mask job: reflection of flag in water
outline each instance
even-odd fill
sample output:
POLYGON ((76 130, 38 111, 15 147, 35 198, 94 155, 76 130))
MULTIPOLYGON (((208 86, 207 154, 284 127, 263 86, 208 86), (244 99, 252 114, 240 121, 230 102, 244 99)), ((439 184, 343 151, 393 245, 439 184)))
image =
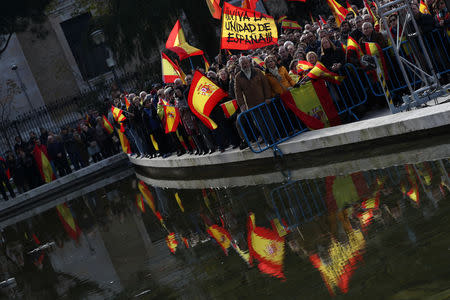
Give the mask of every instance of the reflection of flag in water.
POLYGON ((374 214, 373 209, 369 209, 358 214, 357 215, 361 225, 361 227, 364 231, 364 233, 367 229, 368 225, 369 225, 372 223, 374 216, 374 214))
POLYGON ((209 197, 208 197, 206 189, 202 189, 202 196, 205 204, 209 211, 212 213, 212 210, 211 210, 209 197))
POLYGON ((415 203, 415 204, 420 205, 419 198, 419 189, 417 181, 414 170, 412 166, 405 165, 405 168, 407 172, 408 183, 409 182, 411 186, 410 190, 407 191, 407 189, 404 183, 401 184, 401 189, 404 196, 406 196, 415 203))
POLYGON ((318 269, 327 288, 333 297, 338 287, 342 293, 347 293, 349 289, 349 285, 351 277, 356 269, 357 263, 362 261, 362 252, 365 246, 364 236, 360 230, 352 230, 348 235, 348 243, 342 244, 333 239, 330 246, 328 248, 328 258, 322 258, 317 254, 310 255, 310 260, 314 267, 318 269))
POLYGON ((330 126, 340 125, 340 119, 333 101, 329 92, 323 80, 314 80, 306 83, 297 88, 292 89, 283 93, 281 96, 283 103, 299 118, 305 123, 305 125, 311 129, 319 129, 330 126))
POLYGON ((281 223, 278 218, 274 218, 276 219, 271 220, 271 224, 274 231, 275 230, 281 238, 286 235, 287 235, 288 231, 286 224, 281 224, 281 223))
MULTIPOLYGON (((40 251, 34 252, 32 254, 34 258, 33 261, 36 267, 41 268, 42 268, 42 264, 44 259, 44 253, 41 249, 40 251)), ((35 243, 38 248, 41 244, 40 240, 38 238, 34 232, 32 235, 33 240, 35 243)))
POLYGON ((231 245, 231 236, 229 232, 224 228, 214 224, 207 229, 208 234, 217 242, 222 249, 227 256, 228 254, 228 249, 231 245))
POLYGON ((239 246, 236 244, 234 243, 232 244, 233 248, 246 263, 250 265, 250 255, 248 250, 246 251, 241 250, 239 246))
POLYGON ((143 198, 142 194, 137 194, 136 197, 136 205, 139 210, 143 213, 145 213, 145 207, 143 198))
POLYGON ((176 240, 175 233, 173 232, 166 237, 166 242, 168 246, 170 251, 174 254, 175 254, 178 243, 176 240))
POLYGON ((367 195, 369 192, 366 180, 361 172, 357 172, 349 175, 339 176, 328 176, 326 179, 326 204, 329 212, 334 212, 358 201, 367 195))
POLYGON ((184 212, 184 207, 182 203, 181 199, 177 191, 175 194, 175 198, 179 206, 181 211, 184 212))
POLYGON ((66 203, 64 203, 56 206, 57 213, 64 228, 68 234, 72 239, 77 241, 81 233, 81 231, 78 226, 71 212, 66 203))
POLYGON ((280 278, 285 278, 283 273, 284 247, 284 237, 280 237, 276 231, 261 227, 257 227, 255 224, 255 215, 250 212, 248 223, 248 243, 250 258, 249 257, 250 264, 255 257, 259 262, 258 267, 261 272, 280 278))
POLYGON ((138 184, 138 188, 146 202, 154 213, 156 214, 156 210, 154 198, 151 192, 146 184, 141 180, 140 180, 138 184))

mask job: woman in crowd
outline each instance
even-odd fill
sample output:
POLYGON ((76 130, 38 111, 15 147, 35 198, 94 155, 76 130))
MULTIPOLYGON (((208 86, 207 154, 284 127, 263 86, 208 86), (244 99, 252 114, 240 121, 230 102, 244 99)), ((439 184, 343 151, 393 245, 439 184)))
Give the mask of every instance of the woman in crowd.
POLYGON ((328 37, 324 37, 321 42, 321 51, 320 62, 329 70, 338 73, 342 67, 345 63, 345 55, 342 48, 337 48, 331 41, 328 37))

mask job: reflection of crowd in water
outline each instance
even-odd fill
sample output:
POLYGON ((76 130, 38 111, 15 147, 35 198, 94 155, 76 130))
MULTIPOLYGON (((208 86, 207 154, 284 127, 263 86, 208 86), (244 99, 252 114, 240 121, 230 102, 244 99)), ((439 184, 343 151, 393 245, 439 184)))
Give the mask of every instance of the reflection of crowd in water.
MULTIPOLYGON (((290 202, 285 198, 271 198, 269 187, 280 189, 290 187, 294 183, 258 188, 235 188, 174 191, 151 187, 156 209, 162 214, 162 223, 148 209, 143 214, 136 204, 136 190, 129 182, 105 189, 46 211, 41 214, 7 227, 1 233, 0 262, 0 282, 14 277, 18 286, 0 289, 1 296, 32 296, 50 299, 58 297, 57 285, 69 280, 53 269, 49 254, 67 243, 78 245, 82 242, 89 244, 98 232, 109 232, 113 222, 120 224, 130 215, 141 216, 151 240, 162 240, 170 232, 174 232, 178 245, 174 256, 181 259, 193 253, 204 251, 221 254, 221 249, 205 229, 215 224, 225 229, 231 235, 231 244, 227 250, 229 255, 240 255, 248 264, 247 217, 249 212, 255 212, 257 226, 271 228, 274 219, 281 218, 282 229, 273 226, 273 230, 281 233, 286 231, 286 247, 317 269, 331 294, 345 293, 349 290, 352 274, 361 264, 368 239, 374 232, 378 233, 392 224, 404 224, 411 244, 416 242, 416 234, 408 224, 411 214, 429 219, 438 211, 440 201, 450 193, 449 160, 441 160, 372 171, 359 172, 343 176, 334 176, 318 180, 316 195, 307 194, 299 201, 309 201, 309 206, 314 207, 313 198, 322 205, 322 211, 314 211, 312 218, 304 220, 297 205, 307 206, 302 202, 290 202), (75 234, 63 222, 71 223, 70 217, 73 221, 75 234), (179 194, 180 204, 174 199, 175 191, 179 194)), ((308 181, 301 181, 305 188, 308 181)), ((76 283, 73 279, 68 285, 76 283)))

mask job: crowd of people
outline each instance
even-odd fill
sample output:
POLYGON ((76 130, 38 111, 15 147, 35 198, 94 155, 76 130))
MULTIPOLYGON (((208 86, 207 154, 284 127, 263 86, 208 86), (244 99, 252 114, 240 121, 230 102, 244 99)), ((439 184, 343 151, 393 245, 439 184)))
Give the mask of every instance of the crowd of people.
MULTIPOLYGON (((286 91, 304 82, 309 69, 298 67, 305 62, 314 66, 319 60, 328 70, 340 74, 345 63, 351 63, 363 71, 365 66, 361 64, 359 54, 346 48, 350 37, 360 45, 363 54, 367 54, 363 43, 372 42, 384 48, 389 45, 387 34, 380 18, 374 19, 360 1, 338 26, 333 15, 321 22, 300 21, 302 29, 280 29, 278 44, 250 51, 221 51, 208 69, 197 68, 208 78, 229 94, 212 111, 210 116, 218 125, 217 129, 210 131, 191 110, 187 101, 194 71, 183 79, 177 79, 171 84, 154 83, 148 91, 126 94, 116 88, 111 91, 112 106, 118 108, 126 119, 119 123, 112 110, 108 112, 107 119, 112 127, 116 129, 109 132, 105 128, 103 119, 94 112, 88 120, 84 120, 75 128, 63 128, 60 134, 50 133, 43 129, 39 138, 35 133, 30 133, 30 140, 25 142, 17 136, 14 152, 9 152, 0 164, 0 178, 8 189, 11 197, 15 195, 6 175, 8 168, 19 193, 42 184, 44 180, 40 174, 33 155, 36 146, 45 148, 55 173, 60 177, 73 171, 70 163, 75 170, 118 152, 120 145, 118 133, 122 132, 129 142, 131 156, 153 158, 159 156, 165 158, 175 154, 180 156, 186 153, 198 155, 210 154, 217 151, 224 152, 228 147, 244 149, 248 146, 240 127, 235 125, 238 114, 262 103, 270 103, 286 91), (165 133, 165 106, 175 106, 180 114, 181 121, 176 132, 165 133), (237 99, 237 113, 230 117, 225 114, 220 105, 232 99, 237 99)), ((450 16, 444 0, 427 0, 431 14, 422 14, 419 10, 419 2, 413 1, 410 5, 419 28, 424 35, 438 28, 444 37, 443 48, 447 47, 450 16)), ((388 17, 388 26, 393 36, 398 38, 397 31, 403 31, 402 24, 403 15, 395 13, 388 17)), ((369 101, 366 108, 386 105, 384 97, 374 97, 375 100, 369 101)), ((253 115, 261 125, 267 116, 263 113, 253 115)), ((2 183, 0 188, 5 199, 8 199, 2 183)), ((388 66, 389 72, 395 72, 395 66, 388 66)), ((372 7, 373 12, 377 15, 377 7, 372 7)), ((450 63, 446 60, 446 69, 450 63)), ((410 21, 405 26, 412 26, 410 21)))

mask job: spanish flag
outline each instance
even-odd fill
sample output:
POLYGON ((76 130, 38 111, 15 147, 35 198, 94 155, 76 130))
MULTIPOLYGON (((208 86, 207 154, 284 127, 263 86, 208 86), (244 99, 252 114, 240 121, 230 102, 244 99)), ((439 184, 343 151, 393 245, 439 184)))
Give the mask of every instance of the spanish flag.
POLYGON ((76 222, 69 208, 66 203, 64 203, 56 206, 57 213, 64 228, 67 233, 73 240, 78 241, 81 231, 76 222))
POLYGON ((299 118, 305 123, 305 125, 311 129, 319 129, 330 126, 340 125, 340 119, 333 101, 323 80, 313 80, 297 88, 292 89, 283 93, 281 96, 283 103, 299 118))
POLYGON ((409 191, 406 191, 406 189, 405 184, 401 184, 401 188, 403 195, 408 197, 411 200, 418 205, 420 205, 419 198, 419 189, 417 181, 416 174, 412 166, 405 165, 405 170, 406 168, 408 181, 410 183, 411 187, 409 191))
POLYGON ((220 6, 220 0, 206 0, 207 5, 210 12, 213 18, 217 19, 221 19, 221 14, 222 10, 220 6))
POLYGON ((156 214, 156 210, 154 198, 151 192, 146 184, 141 180, 140 180, 138 184, 138 188, 146 202, 154 213, 156 214))
POLYGON ((179 110, 175 106, 169 105, 164 105, 164 115, 165 133, 168 134, 166 133, 176 132, 176 131, 181 120, 179 110))
POLYGON ((230 118, 231 117, 235 114, 238 109, 237 100, 234 99, 226 102, 220 105, 222 109, 224 112, 226 118, 230 118))
POLYGON ((364 197, 369 194, 369 189, 366 180, 361 172, 357 172, 349 175, 335 176, 330 176, 326 177, 326 197, 325 201, 329 212, 332 213, 344 208, 347 205, 357 202, 364 197))
POLYGON ((285 278, 283 273, 284 247, 284 237, 280 237, 276 231, 261 227, 257 227, 255 224, 255 215, 250 212, 248 223, 248 245, 250 257, 250 264, 255 257, 259 262, 258 267, 261 272, 280 278, 285 278))
POLYGON ((178 242, 176 240, 175 233, 173 232, 166 237, 166 242, 168 246, 170 251, 174 254, 175 254, 177 246, 178 246, 178 242))
POLYGON ((210 64, 209 63, 205 57, 204 55, 202 56, 204 61, 205 67, 205 72, 209 72, 208 71, 210 67, 210 64))
POLYGON ((373 12, 371 7, 367 0, 364 0, 364 5, 367 10, 368 13, 371 17, 373 21, 374 25, 374 29, 378 32, 380 29, 378 18, 376 16, 373 12))
POLYGON ((166 43, 166 48, 174 52, 179 56, 180 60, 186 59, 191 56, 203 55, 203 51, 192 46, 187 43, 184 33, 179 20, 178 19, 170 34, 166 43))
POLYGON ((111 105, 111 110, 114 118, 116 122, 121 123, 126 120, 126 118, 123 113, 123 110, 120 109, 116 107, 112 106, 111 105))
POLYGON ((256 10, 256 3, 260 0, 243 0, 241 6, 242 8, 250 10, 256 10))
POLYGON ((352 7, 349 3, 348 0, 346 0, 346 3, 348 12, 352 12, 356 18, 357 15, 353 8, 352 7))
POLYGON ((328 70, 319 60, 316 64, 307 75, 309 77, 312 79, 323 79, 332 83, 336 84, 340 84, 344 79, 344 77, 337 74, 333 72, 328 70))
POLYGON ((303 61, 305 60, 301 61, 298 61, 297 68, 297 72, 299 73, 310 70, 311 69, 315 66, 313 65, 307 61, 303 61))
POLYGON ((130 145, 128 140, 124 133, 120 130, 116 130, 118 134, 121 145, 123 152, 127 154, 131 154, 132 153, 130 145))
POLYGON ((48 183, 56 179, 54 174, 53 171, 52 167, 48 158, 47 149, 45 145, 41 145, 39 146, 36 144, 33 151, 33 155, 38 166, 41 176, 45 183, 48 183))
POLYGON ((107 134, 112 134, 114 132, 114 128, 113 127, 106 117, 103 114, 102 118, 103 122, 102 123, 103 128, 109 133, 107 134))
POLYGON ((218 104, 219 101, 229 95, 219 87, 200 72, 196 71, 193 78, 190 88, 189 92, 188 103, 191 110, 207 127, 213 130, 217 128, 217 125, 209 116, 214 107, 218 104))
POLYGON ((175 198, 179 206, 181 211, 184 212, 184 207, 182 203, 181 199, 177 191, 175 194, 175 198))
POLYGON ((346 56, 348 56, 348 52, 351 51, 355 51, 358 58, 359 60, 363 55, 364 54, 359 44, 355 39, 348 35, 346 56))
POLYGON ((208 197, 206 189, 203 188, 202 191, 202 196, 205 204, 208 209, 211 213, 211 214, 213 213, 211 209, 209 197, 208 197))
POLYGON ((163 53, 161 53, 162 71, 162 75, 164 83, 172 83, 177 79, 179 78, 183 80, 181 73, 182 72, 180 68, 174 63, 173 63, 167 55, 163 53))
POLYGON ((126 104, 126 109, 128 110, 131 105, 131 104, 128 99, 127 96, 124 96, 125 106, 126 104))
POLYGON ((284 15, 282 16, 277 19, 277 23, 280 23, 284 20, 288 18, 286 17, 288 16, 284 15))
POLYGON ((431 15, 430 11, 429 10, 427 5, 424 0, 420 0, 419 11, 423 14, 427 14, 431 15))
POLYGON ((335 0, 327 0, 327 2, 333 15, 334 15, 336 22, 337 25, 340 26, 341 22, 345 20, 345 17, 348 13, 347 9, 343 7, 335 0))
POLYGON ((139 210, 143 213, 145 213, 145 207, 142 194, 137 194, 136 197, 136 205, 139 210))
POLYGON ((300 30, 303 28, 298 24, 299 23, 295 21, 287 20, 286 19, 282 21, 281 26, 284 29, 293 29, 300 30))
POLYGON ((265 68, 265 62, 258 57, 252 57, 252 59, 255 63, 261 67, 265 68))
POLYGON ((385 80, 388 80, 388 71, 384 55, 380 45, 374 42, 365 42, 364 45, 365 46, 366 54, 375 57, 377 60, 383 73, 385 80))
POLYGON ((214 224, 207 229, 208 234, 217 242, 222 249, 227 256, 228 254, 228 249, 231 245, 231 236, 229 232, 224 228, 214 224))
POLYGON ((319 17, 320 21, 323 25, 327 24, 327 23, 320 14, 319 17))

